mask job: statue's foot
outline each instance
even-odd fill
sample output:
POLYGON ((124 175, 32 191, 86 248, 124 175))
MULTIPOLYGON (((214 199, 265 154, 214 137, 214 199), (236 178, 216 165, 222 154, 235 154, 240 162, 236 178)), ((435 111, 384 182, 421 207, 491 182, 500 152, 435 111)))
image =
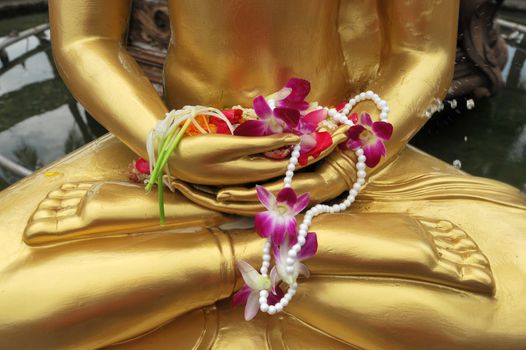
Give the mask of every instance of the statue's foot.
POLYGON ((491 295, 494 294, 495 285, 492 273, 488 259, 481 251, 475 242, 461 229, 449 221, 441 220, 428 220, 419 218, 418 220, 430 237, 434 260, 434 264, 430 265, 432 274, 436 274, 438 278, 453 286, 468 290, 491 295))
POLYGON ((60 189, 50 192, 40 204, 30 219, 24 233, 25 242, 32 245, 44 244, 88 237, 118 235, 158 230, 167 226, 171 227, 208 226, 225 221, 224 217, 217 213, 204 209, 193 204, 180 195, 172 193, 165 195, 165 204, 166 226, 160 226, 159 221, 159 208, 156 193, 146 193, 143 186, 126 182, 109 182, 100 182, 68 183, 62 185, 60 189))
POLYGON ((358 214, 345 213, 336 215, 322 215, 313 225, 312 229, 319 234, 319 247, 317 256, 307 262, 313 274, 329 274, 386 277, 422 282, 490 295, 494 293, 494 280, 488 260, 474 241, 458 226, 448 221, 416 217, 405 214, 380 213, 358 214))

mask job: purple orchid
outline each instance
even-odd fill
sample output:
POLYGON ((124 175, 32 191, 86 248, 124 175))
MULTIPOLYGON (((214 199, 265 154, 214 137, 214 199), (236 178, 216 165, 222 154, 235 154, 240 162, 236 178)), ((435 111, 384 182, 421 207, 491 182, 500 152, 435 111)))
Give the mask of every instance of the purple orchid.
POLYGON ((283 88, 277 92, 267 97, 267 99, 271 99, 275 100, 276 107, 288 108, 297 110, 301 112, 308 110, 310 106, 311 106, 309 102, 305 101, 306 96, 310 93, 311 86, 309 81, 303 79, 295 78, 291 78, 283 88))
POLYGON ((348 149, 355 149, 359 147, 363 148, 366 159, 366 165, 371 168, 378 164, 382 156, 385 156, 386 150, 384 142, 390 139, 393 131, 393 127, 390 123, 379 121, 373 123, 371 117, 368 113, 364 112, 360 114, 359 120, 359 124, 351 127, 347 133, 349 138, 345 145, 348 149))
POLYGON ((302 194, 298 197, 292 188, 283 188, 276 197, 262 186, 256 186, 257 195, 260 201, 265 207, 267 211, 256 214, 255 219, 255 230, 263 237, 270 237, 273 244, 281 244, 287 235, 292 241, 296 234, 296 220, 295 216, 308 206, 310 197, 309 193, 302 194))
POLYGON ((287 273, 286 268, 286 262, 288 255, 289 248, 296 242, 289 242, 288 240, 279 246, 277 245, 273 245, 274 257, 276 264, 271 271, 270 276, 271 284, 273 287, 278 285, 280 281, 283 281, 290 285, 295 282, 298 276, 302 275, 308 278, 310 276, 310 272, 307 267, 302 261, 308 259, 316 254, 318 246, 316 233, 312 232, 309 232, 306 237, 305 243, 297 256, 295 264, 293 265, 294 269, 292 274, 287 273))
POLYGON ((288 132, 290 132, 296 128, 300 118, 300 114, 298 110, 289 108, 276 107, 273 111, 263 96, 257 96, 253 102, 253 107, 255 112, 259 118, 258 120, 248 120, 237 127, 234 132, 234 135, 241 136, 263 136, 288 132))

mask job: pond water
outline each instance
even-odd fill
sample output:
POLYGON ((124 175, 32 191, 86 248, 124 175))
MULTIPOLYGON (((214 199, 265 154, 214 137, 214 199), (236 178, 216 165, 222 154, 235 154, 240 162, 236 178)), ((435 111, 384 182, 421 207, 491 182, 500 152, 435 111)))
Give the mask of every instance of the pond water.
MULTIPOLYGON (((71 96, 56 73, 51 56, 50 43, 44 38, 31 37, 11 46, 6 51, 12 63, 0 68, 0 154, 32 170, 44 166, 101 135, 104 131, 71 96)), ((465 108, 447 109, 441 113, 440 118, 434 118, 416 136, 411 143, 423 150, 449 163, 461 163, 462 169, 474 175, 489 177, 503 181, 522 189, 526 187, 526 64, 517 60, 512 64, 513 57, 522 50, 510 47, 508 63, 504 71, 505 78, 519 74, 518 84, 507 86, 499 95, 489 99, 476 101, 475 109, 469 110, 465 108)), ((46 13, 0 20, 0 41, 13 30, 21 30, 47 21, 46 13)), ((20 176, 0 168, 0 189, 18 180, 20 176)))

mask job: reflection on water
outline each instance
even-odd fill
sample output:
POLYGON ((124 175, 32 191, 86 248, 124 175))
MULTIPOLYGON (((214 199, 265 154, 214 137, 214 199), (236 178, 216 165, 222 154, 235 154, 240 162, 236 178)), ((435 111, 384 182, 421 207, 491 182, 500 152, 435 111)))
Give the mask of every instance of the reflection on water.
MULTIPOLYGON (((57 159, 101 135, 100 128, 85 112, 69 93, 60 79, 54 67, 48 38, 50 33, 46 32, 42 37, 30 37, 10 46, 6 50, 10 62, 0 68, 0 154, 31 170, 41 167, 57 159)), ((0 189, 17 180, 20 176, 0 168, 0 189)), ((0 36, 0 42, 4 39, 0 36)))
POLYGON ((424 129, 419 132, 411 142, 415 146, 451 164, 457 159, 461 161, 462 170, 474 175, 489 177, 503 181, 522 189, 526 187, 526 75, 525 52, 522 48, 508 47, 508 61, 503 73, 507 85, 498 95, 488 99, 478 100, 473 111, 466 108, 449 109, 429 122, 424 129))
MULTIPOLYGON (((42 38, 30 37, 6 49, 11 62, 7 67, 0 67, 0 154, 32 170, 54 161, 101 134, 100 126, 89 117, 78 103, 74 100, 58 77, 52 62, 49 42, 42 38)), ((476 102, 475 109, 467 111, 464 100, 458 102, 465 107, 454 110, 446 108, 438 118, 433 118, 411 143, 423 150, 451 164, 459 159, 463 169, 471 174, 495 178, 521 188, 526 184, 526 67, 524 63, 526 52, 523 48, 509 47, 509 62, 503 72, 508 86, 496 97, 476 102)), ((17 180, 16 175, 0 169, 0 189, 17 180)), ((13 27, 28 22, 28 15, 12 21, 13 27)), ((0 36, 10 31, 5 22, 0 27, 0 36)), ((38 22, 31 25, 42 23, 42 14, 38 22)))

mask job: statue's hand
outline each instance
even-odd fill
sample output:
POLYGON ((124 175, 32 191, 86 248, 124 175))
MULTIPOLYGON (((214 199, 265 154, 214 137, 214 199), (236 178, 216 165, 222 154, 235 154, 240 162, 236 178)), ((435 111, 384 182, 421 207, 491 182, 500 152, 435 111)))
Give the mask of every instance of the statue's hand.
MULTIPOLYGON (((299 143, 299 137, 292 134, 286 134, 257 137, 249 137, 215 134, 208 134, 194 137, 184 137, 174 152, 170 161, 170 167, 174 176, 178 179, 194 184, 211 185, 229 185, 259 182, 279 177, 285 174, 289 159, 277 160, 270 159, 262 155, 262 153, 299 143)), ((330 154, 337 145, 345 140, 347 127, 342 127, 333 132, 333 145, 322 152, 318 158, 309 160, 308 166, 330 154)))
MULTIPOLYGON (((355 161, 354 153, 336 148, 315 168, 308 171, 298 173, 294 176, 292 186, 297 193, 310 192, 311 197, 310 205, 318 203, 334 198, 351 187, 356 178, 355 161)), ((215 194, 208 191, 202 191, 182 181, 176 181, 172 184, 189 199, 205 207, 224 212, 245 215, 253 215, 265 209, 259 201, 254 187, 226 187, 221 189, 215 194)), ((283 180, 279 179, 262 185, 275 194, 283 187, 283 180)))

